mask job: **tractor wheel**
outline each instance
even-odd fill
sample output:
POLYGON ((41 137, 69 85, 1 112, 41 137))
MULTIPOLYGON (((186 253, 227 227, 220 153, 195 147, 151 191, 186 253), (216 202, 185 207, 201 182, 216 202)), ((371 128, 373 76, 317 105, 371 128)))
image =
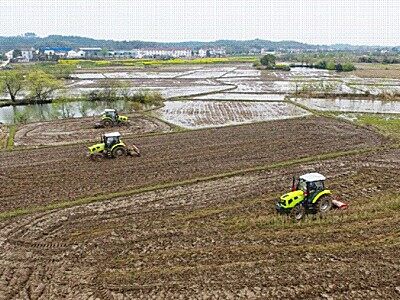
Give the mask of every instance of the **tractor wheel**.
POLYGON ((103 120, 103 126, 106 127, 110 127, 112 124, 113 123, 109 120, 103 120))
POLYGON ((118 158, 126 155, 126 151, 127 152, 125 148, 121 146, 117 147, 112 150, 112 157, 114 158, 118 158))
POLYGON ((292 210, 291 209, 290 216, 297 221, 299 221, 303 219, 305 215, 305 209, 301 204, 297 204, 292 210))
POLYGON ((318 200, 316 204, 316 208, 318 213, 324 214, 330 211, 332 207, 332 197, 329 195, 322 195, 318 200))
POLYGON ((103 159, 103 155, 99 153, 94 153, 90 155, 90 159, 93 161, 99 161, 103 159))

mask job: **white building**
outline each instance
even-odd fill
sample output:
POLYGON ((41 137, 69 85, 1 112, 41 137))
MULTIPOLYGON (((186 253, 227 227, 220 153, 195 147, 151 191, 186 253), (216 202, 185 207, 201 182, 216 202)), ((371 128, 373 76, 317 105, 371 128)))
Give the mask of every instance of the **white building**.
POLYGON ((14 50, 12 50, 10 51, 5 53, 6 58, 9 60, 11 60, 13 57, 14 50))
POLYGON ((23 48, 25 49, 21 49, 21 57, 20 61, 24 61, 28 62, 32 60, 33 58, 35 49, 33 48, 23 48))
POLYGON ((67 58, 84 58, 85 56, 85 52, 83 51, 79 51, 69 50, 67 54, 67 58))
POLYGON ((219 57, 226 56, 226 49, 224 48, 201 48, 200 50, 199 48, 198 55, 200 57, 219 57))
POLYGON ((107 53, 107 57, 120 58, 138 58, 138 50, 136 49, 132 49, 134 50, 120 50, 110 51, 107 53))
POLYGON ((270 54, 274 55, 277 53, 274 51, 272 51, 268 49, 262 48, 261 50, 261 54, 264 55, 270 54))
POLYGON ((157 57, 178 58, 188 58, 192 56, 192 50, 190 49, 182 48, 184 49, 178 48, 167 49, 149 48, 145 48, 143 49, 137 49, 136 52, 137 50, 136 58, 147 58, 157 57))
POLYGON ((100 53, 102 50, 103 49, 98 47, 95 47, 91 48, 79 48, 78 54, 79 53, 83 53, 83 57, 88 58, 94 57, 98 57, 102 55, 100 53))

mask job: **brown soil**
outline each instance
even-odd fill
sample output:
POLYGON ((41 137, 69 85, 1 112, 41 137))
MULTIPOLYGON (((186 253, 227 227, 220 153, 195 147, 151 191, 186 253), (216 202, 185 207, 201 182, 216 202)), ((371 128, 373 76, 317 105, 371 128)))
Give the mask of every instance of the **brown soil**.
POLYGON ((123 125, 115 127, 95 129, 94 124, 99 121, 99 117, 85 118, 67 119, 56 121, 37 123, 32 123, 20 126, 15 135, 14 142, 15 146, 30 146, 53 145, 59 145, 98 140, 102 133, 113 131, 118 131, 124 136, 134 136, 152 133, 163 132, 167 132, 171 130, 170 126, 165 123, 153 118, 137 114, 129 116, 130 121, 129 125, 123 125))
POLYGON ((292 299, 305 298, 310 299, 337 298, 344 299, 367 298, 398 299, 400 278, 398 248, 400 242, 398 202, 390 202, 386 195, 395 194, 400 187, 395 177, 399 172, 400 150, 392 150, 381 154, 356 156, 255 173, 158 191, 67 209, 17 218, 0 223, 0 289, 4 299, 58 299, 130 299, 149 298, 186 299, 221 298, 226 299, 279 298, 292 299), (326 172, 330 189, 341 193, 350 206, 349 211, 333 212, 323 219, 313 218, 299 224, 294 224, 284 217, 277 216, 274 211, 273 200, 275 194, 284 192, 290 184, 290 175, 317 170, 326 172))
POLYGON ((9 179, 0 183, 0 188, 3 192, 0 196, 0 212, 25 207, 29 198, 29 206, 62 201, 108 192, 114 192, 195 178, 305 157, 325 153, 379 146, 383 141, 381 137, 373 132, 328 118, 309 117, 307 118, 214 129, 165 135, 130 138, 125 139, 127 145, 135 143, 141 151, 142 157, 128 157, 117 160, 105 160, 97 164, 87 158, 87 148, 83 145, 74 145, 5 153, 0 156, 0 174, 9 179))
MULTIPOLYGON (((393 149, 321 161, 317 161, 185 185, 69 208, 28 215, 0 221, 0 299, 278 299, 398 299, 400 292, 400 275, 398 249, 400 242, 399 192, 400 149, 393 149), (325 173, 328 187, 350 205, 348 211, 333 211, 325 217, 310 216, 299 225, 274 212, 274 199, 289 188, 292 176, 313 171, 325 173)), ((379 146, 386 141, 373 132, 328 118, 312 117, 302 119, 196 131, 135 139, 142 150, 143 157, 91 163, 81 156, 77 145, 0 153, 0 174, 5 177, 0 183, 2 211, 97 194, 102 194, 144 186, 193 178, 324 153, 379 146)))
POLYGON ((400 79, 400 65, 395 65, 397 64, 392 65, 374 64, 356 64, 357 70, 347 74, 346 76, 350 75, 354 75, 358 77, 365 78, 381 78, 396 79, 400 79))

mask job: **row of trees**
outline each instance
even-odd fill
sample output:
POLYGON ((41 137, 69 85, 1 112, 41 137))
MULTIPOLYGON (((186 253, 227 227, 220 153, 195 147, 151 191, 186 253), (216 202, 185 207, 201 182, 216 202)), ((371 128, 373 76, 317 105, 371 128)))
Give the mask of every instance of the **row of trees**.
MULTIPOLYGON (((8 95, 12 103, 23 102, 43 102, 50 99, 57 98, 56 101, 67 102, 72 100, 70 96, 66 96, 62 91, 65 86, 63 79, 70 77, 67 66, 60 68, 55 68, 51 66, 41 66, 41 68, 34 68, 30 70, 18 69, 0 71, 0 96, 3 93, 8 95), (24 101, 18 101, 19 98, 24 98, 24 101), (56 90, 58 95, 54 97, 56 90)), ((157 92, 143 91, 136 92, 132 91, 131 86, 128 82, 112 79, 108 79, 99 81, 99 88, 87 94, 83 94, 78 97, 92 101, 106 101, 125 100, 146 105, 160 105, 164 100, 161 94, 157 92)))
POLYGON ((38 102, 48 100, 56 90, 63 88, 63 82, 55 77, 55 76, 40 69, 34 69, 30 71, 25 71, 21 69, 17 69, 15 70, 5 70, 0 72, 0 91, 8 95, 13 103, 16 103, 19 95, 23 93, 28 101, 36 101, 38 102))
POLYGON ((353 71, 356 69, 354 65, 355 64, 349 63, 351 62, 339 63, 335 63, 334 61, 330 61, 322 60, 310 66, 318 69, 335 70, 338 72, 346 72, 353 71))

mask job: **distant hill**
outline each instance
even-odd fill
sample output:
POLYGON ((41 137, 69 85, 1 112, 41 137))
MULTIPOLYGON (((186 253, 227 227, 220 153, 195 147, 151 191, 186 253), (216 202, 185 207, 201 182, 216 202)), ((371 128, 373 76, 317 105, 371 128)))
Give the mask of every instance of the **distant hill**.
POLYGON ((47 47, 69 47, 73 48, 86 47, 98 47, 105 48, 109 50, 129 50, 137 48, 155 48, 176 47, 196 49, 212 47, 225 47, 228 53, 247 53, 252 50, 259 50, 263 48, 273 51, 276 50, 289 50, 293 49, 310 50, 327 50, 350 51, 357 51, 379 49, 383 49, 386 47, 355 46, 339 44, 335 45, 314 45, 302 43, 294 41, 282 41, 276 42, 258 39, 245 41, 229 40, 220 40, 212 42, 202 42, 194 41, 171 43, 145 42, 143 41, 127 41, 99 40, 85 37, 73 36, 52 35, 43 38, 39 37, 32 33, 29 33, 24 36, 0 37, 0 52, 4 52, 15 49, 30 47, 34 47, 35 49, 47 47))

